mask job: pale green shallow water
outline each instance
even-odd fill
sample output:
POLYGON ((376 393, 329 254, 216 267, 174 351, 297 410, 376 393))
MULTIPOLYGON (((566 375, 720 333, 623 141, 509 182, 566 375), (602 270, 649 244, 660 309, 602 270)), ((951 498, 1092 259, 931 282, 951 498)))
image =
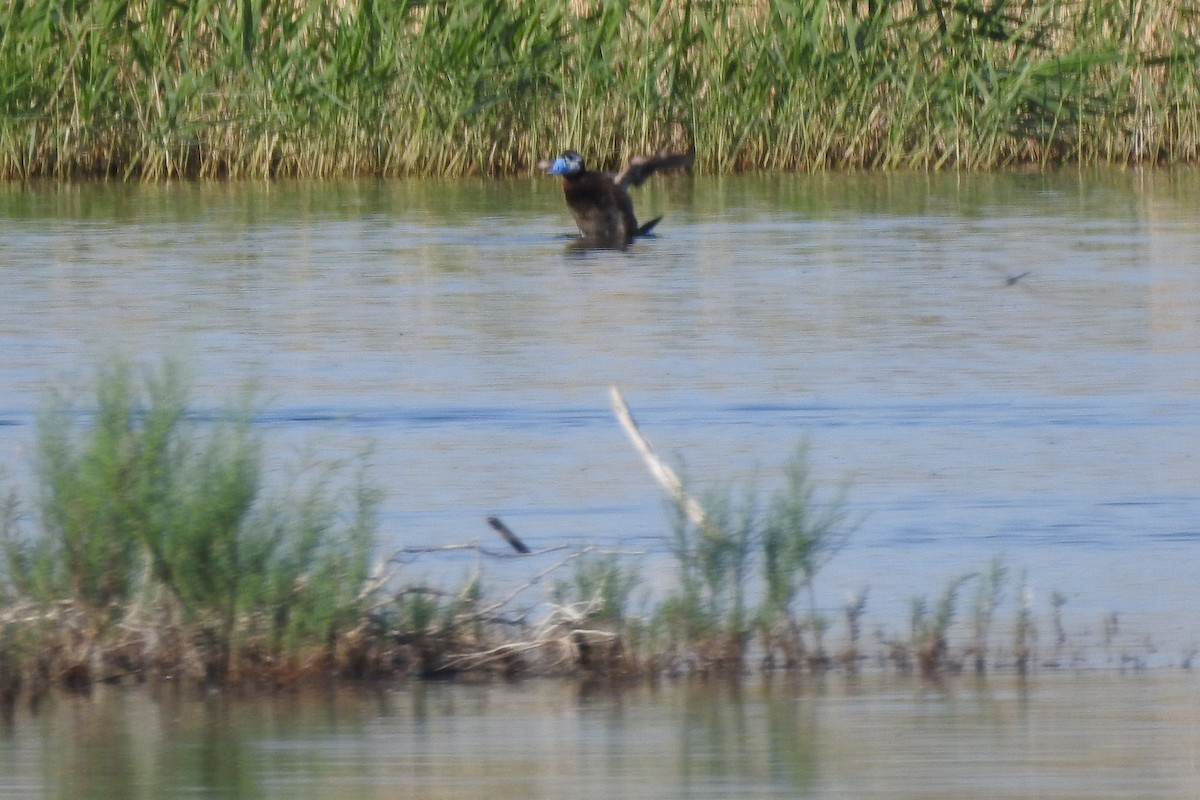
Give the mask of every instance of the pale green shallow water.
MULTIPOLYGON (((1040 614, 1055 590, 1067 596, 1067 622, 1082 633, 1115 609, 1134 631, 1166 638, 1171 662, 1195 642, 1194 576, 1200 572, 1200 268, 1200 174, 1192 170, 1077 174, 859 175, 656 179, 636 193, 641 215, 666 214, 658 235, 624 253, 567 251, 571 222, 552 178, 495 181, 0 188, 0 462, 17 482, 27 475, 35 411, 47 386, 85 385, 99 358, 116 349, 151 362, 165 353, 182 354, 194 372, 198 404, 216 410, 252 378, 262 387, 264 422, 282 457, 297 450, 342 459, 373 443, 373 474, 387 492, 382 533, 386 547, 493 540, 483 517, 498 513, 534 548, 592 543, 644 550, 648 584, 668 583, 665 503, 608 411, 606 388, 620 385, 651 440, 700 484, 757 479, 766 491, 800 439, 810 436, 816 473, 829 489, 851 477, 850 501, 864 522, 822 578, 821 604, 834 611, 847 593, 870 587, 867 625, 902 626, 909 600, 1005 554, 1015 579, 1024 569, 1040 614)), ((472 562, 445 558, 417 563, 413 574, 458 581, 472 562)), ((523 563, 487 567, 500 588, 525 579, 531 568, 523 563)))
POLYGON ((33 717, 23 710, 0 730, 0 798, 178 798, 511 798, 827 798, 945 800, 999 799, 1194 798, 1200 791, 1200 688, 1191 672, 1161 671, 1147 674, 1041 675, 1023 685, 1006 676, 979 683, 963 677, 938 690, 907 678, 867 676, 851 684, 842 678, 743 687, 672 684, 609 693, 550 682, 470 687, 437 684, 388 689, 280 695, 263 699, 179 699, 169 690, 100 690, 93 699, 57 698, 33 717))

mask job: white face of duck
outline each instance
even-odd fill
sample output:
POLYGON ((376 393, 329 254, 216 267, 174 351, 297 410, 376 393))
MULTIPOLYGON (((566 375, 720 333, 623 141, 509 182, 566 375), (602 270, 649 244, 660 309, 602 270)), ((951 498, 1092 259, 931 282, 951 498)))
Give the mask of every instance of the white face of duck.
POLYGON ((583 171, 584 167, 584 163, 582 158, 576 151, 570 150, 560 155, 553 163, 547 172, 548 175, 567 176, 571 176, 583 171))

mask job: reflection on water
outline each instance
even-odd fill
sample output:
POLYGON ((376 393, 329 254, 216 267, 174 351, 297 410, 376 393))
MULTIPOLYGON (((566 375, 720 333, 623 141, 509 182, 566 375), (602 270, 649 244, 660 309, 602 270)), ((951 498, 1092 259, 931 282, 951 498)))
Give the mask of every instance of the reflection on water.
POLYGON ((548 682, 498 686, 427 685, 240 699, 182 699, 167 690, 103 690, 92 699, 56 698, 32 718, 24 709, 0 732, 0 797, 95 798, 307 798, 448 797, 537 798, 692 797, 919 798, 1188 798, 1200 791, 1200 694, 1192 673, 1175 671, 1137 674, 1045 675, 1023 685, 1010 679, 960 680, 938 690, 904 678, 882 676, 748 685, 671 684, 612 692, 548 682))
MULTIPOLYGON (((0 188, 0 461, 21 481, 40 395, 49 385, 80 384, 102 355, 116 348, 149 359, 171 351, 189 360, 201 404, 217 408, 251 378, 262 386, 265 426, 284 452, 307 447, 337 459, 373 442, 374 473, 388 491, 383 530, 387 545, 435 545, 491 536, 483 518, 498 514, 532 547, 595 542, 647 550, 647 582, 668 581, 665 505, 606 408, 606 386, 619 385, 660 452, 685 458, 687 472, 700 482, 757 479, 767 489, 799 440, 810 435, 817 474, 831 487, 851 476, 850 500, 866 520, 821 579, 821 603, 834 610, 844 594, 870 586, 867 626, 903 627, 909 597, 984 566, 998 552, 1026 575, 1040 612, 1059 590, 1071 632, 1095 631, 1102 613, 1119 610, 1128 627, 1169 641, 1159 652, 1172 662, 1198 637, 1190 616, 1198 567, 1200 383, 1200 173, 1129 171, 1035 175, 843 175, 656 179, 637 195, 642 215, 666 214, 657 234, 624 252, 568 252, 571 221, 553 180, 0 188)), ((487 565, 494 583, 525 580, 528 564, 487 565)), ((452 561, 413 565, 420 578, 443 570, 456 580, 470 564, 452 561)))

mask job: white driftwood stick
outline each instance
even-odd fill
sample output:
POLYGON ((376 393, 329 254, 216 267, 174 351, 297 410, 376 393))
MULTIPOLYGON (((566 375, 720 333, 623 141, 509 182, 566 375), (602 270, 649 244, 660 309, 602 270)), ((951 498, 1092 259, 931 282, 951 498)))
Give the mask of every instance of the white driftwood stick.
POLYGON ((631 412, 619 390, 615 386, 610 388, 610 398, 614 412, 635 448, 643 458, 651 474, 673 499, 680 503, 691 522, 698 527, 702 527, 706 519, 706 514, 700 503, 685 491, 682 482, 673 470, 658 457, 649 441, 643 436, 634 420, 631 412))

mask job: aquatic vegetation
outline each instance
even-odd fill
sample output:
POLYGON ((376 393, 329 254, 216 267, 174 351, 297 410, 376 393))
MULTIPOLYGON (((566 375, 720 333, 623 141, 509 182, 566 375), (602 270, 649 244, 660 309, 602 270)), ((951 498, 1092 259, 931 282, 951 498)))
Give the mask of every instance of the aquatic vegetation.
POLYGON ((613 678, 646 673, 644 658, 653 658, 641 648, 646 639, 646 626, 640 617, 629 613, 630 595, 639 582, 637 568, 623 563, 618 554, 599 552, 588 546, 537 572, 530 580, 497 600, 486 600, 479 573, 475 573, 455 596, 429 587, 400 587, 391 603, 386 601, 376 609, 389 633, 384 640, 394 637, 399 646, 392 660, 391 674, 441 678, 468 675, 501 675, 505 676, 563 674, 613 678), (574 561, 574 577, 553 582, 547 612, 532 615, 530 609, 514 609, 515 598, 574 561))
POLYGON ((41 491, 33 531, 23 530, 10 504, 3 532, 3 596, 28 613, 22 615, 41 639, 40 650, 59 654, 47 670, 62 681, 79 684, 147 671, 224 683, 231 670, 282 667, 306 648, 331 648, 361 621, 360 591, 374 550, 374 514, 379 494, 360 474, 349 492, 348 511, 331 486, 332 468, 318 468, 307 483, 296 481, 289 493, 272 498, 263 485, 262 443, 251 427, 248 406, 200 422, 188 409, 186 385, 179 364, 169 361, 137 381, 133 364, 119 359, 99 370, 94 410, 85 416, 60 394, 53 395, 38 422, 36 470, 41 491))
POLYGON ((570 145, 608 165, 622 152, 694 149, 700 169, 985 168, 1017 163, 1194 161, 1200 151, 1200 78, 1193 66, 1200 51, 1200 19, 1186 2, 964 2, 828 3, 821 0, 604 0, 506 0, 479 5, 365 0, 343 3, 206 0, 191 3, 113 2, 69 4, 33 0, 8 6, 0 33, 0 174, 19 178, 105 176, 139 179, 497 173, 527 170, 541 157, 570 145))
POLYGON ((821 635, 824 627, 817 611, 815 580, 817 573, 845 544, 855 525, 849 518, 845 500, 847 484, 843 484, 837 495, 823 504, 816 501, 816 484, 811 475, 807 442, 803 442, 786 466, 785 486, 771 498, 762 531, 763 575, 766 587, 766 600, 763 612, 765 626, 777 625, 781 621, 786 627, 791 654, 786 663, 794 664, 803 649, 795 614, 795 605, 800 593, 806 593, 809 602, 808 621, 814 637, 813 658, 822 663, 827 659, 821 635))
POLYGON ((702 503, 690 492, 674 470, 660 459, 636 423, 618 388, 609 388, 614 413, 652 475, 671 497, 675 513, 671 549, 678 566, 679 588, 662 606, 666 628, 673 633, 672 651, 679 651, 679 660, 701 671, 737 672, 742 669, 751 633, 745 587, 755 558, 759 558, 764 595, 753 621, 762 642, 765 664, 774 666, 779 655, 788 669, 807 663, 818 668, 829 665, 822 635, 829 622, 817 611, 814 578, 821 567, 842 547, 852 529, 845 506, 845 484, 834 498, 824 504, 816 503, 816 485, 809 472, 807 443, 802 443, 785 468, 785 485, 770 498, 765 515, 761 513, 753 481, 745 488, 743 500, 735 506, 730 488, 712 493, 702 503), (800 591, 806 589, 810 604, 807 618, 800 622, 793 607, 800 591), (811 632, 815 645, 811 654, 806 651, 804 631, 811 632))
POLYGON ((659 610, 664 628, 671 633, 671 649, 678 663, 675 668, 704 671, 741 671, 751 631, 746 594, 757 532, 758 516, 753 490, 748 490, 740 505, 735 506, 731 499, 732 489, 711 492, 703 502, 704 516, 700 521, 690 518, 682 501, 675 501, 670 549, 677 565, 678 587, 659 610))
MULTIPOLYGON (((484 623, 487 612, 481 611, 484 595, 482 575, 477 571, 472 571, 455 591, 422 585, 401 587, 375 606, 372 615, 379 625, 376 637, 383 652, 391 651, 383 662, 386 674, 412 674, 427 678, 452 675, 462 671, 462 665, 455 663, 464 651, 478 651, 485 640, 484 623)), ((487 661, 482 658, 471 665, 477 668, 487 661)))
POLYGON ((575 562, 572 578, 556 582, 551 595, 553 611, 544 629, 557 637, 553 650, 557 662, 590 675, 619 676, 639 671, 639 659, 651 657, 642 649, 647 643, 647 626, 631 607, 632 596, 641 579, 637 565, 627 564, 618 553, 585 550, 575 562))
MULTIPOLYGON (((968 661, 976 674, 983 675, 996 660, 989 642, 997 610, 1001 604, 1008 569, 1003 556, 996 555, 985 570, 956 577, 947 583, 931 610, 927 596, 919 595, 910 599, 910 637, 908 642, 888 642, 891 660, 897 667, 906 671, 912 668, 912 657, 922 677, 930 679, 961 671, 968 661), (975 587, 971 606, 969 643, 957 650, 951 646, 950 632, 958 613, 958 597, 963 588, 972 582, 975 587)), ((1019 591, 1020 600, 1014 621, 1012 655, 1016 666, 1023 674, 1032 658, 1031 637, 1033 633, 1032 605, 1025 588, 1023 575, 1019 591)))
MULTIPOLYGON (((805 668, 824 669, 833 665, 823 643, 830 622, 818 609, 815 584, 817 573, 843 546, 854 527, 845 505, 845 486, 832 498, 818 503, 815 483, 810 474, 807 444, 802 444, 786 465, 784 485, 769 496, 762 509, 752 480, 742 491, 740 501, 734 502, 735 491, 729 487, 710 493, 700 504, 704 515, 697 519, 685 508, 692 496, 686 492, 676 498, 671 550, 678 568, 678 589, 659 609, 676 640, 674 647, 693 670, 735 672, 742 670, 756 632, 764 667, 790 669, 805 668), (752 610, 749 589, 751 576, 756 577, 758 605, 752 610), (808 600, 804 614, 797 607, 801 595, 808 600)), ((857 624, 865 606, 865 591, 845 611, 857 642, 857 624)))
POLYGON ((988 662, 988 641, 996 610, 1001 600, 1003 586, 1007 576, 1007 568, 1001 556, 996 556, 985 571, 978 576, 972 611, 974 641, 972 646, 976 673, 981 674, 986 671, 988 662))
POLYGON ((1053 614, 1052 621, 1055 634, 1055 652, 1059 653, 1063 647, 1067 644, 1067 636, 1063 621, 1063 608, 1069 599, 1062 592, 1054 591, 1051 595, 1051 604, 1053 608, 1053 614))
POLYGON ((618 627, 629 619, 632 594, 640 582, 639 569, 634 565, 626 565, 617 553, 589 552, 576 561, 571 581, 557 581, 552 593, 552 601, 560 605, 581 604, 586 605, 588 619, 618 627))
MULTIPOLYGON (((674 583, 655 596, 642 585, 642 553, 604 552, 588 547, 561 555, 549 566, 538 560, 566 548, 492 550, 477 544, 402 549, 373 565, 379 492, 360 468, 348 479, 336 465, 302 464, 279 487, 266 485, 265 450, 249 398, 229 410, 200 414, 190 407, 184 371, 175 361, 145 371, 119 359, 98 370, 93 404, 81 406, 62 393, 51 394, 36 427, 37 502, 27 511, 14 490, 0 495, 0 711, 25 694, 35 701, 54 686, 83 692, 99 682, 167 680, 210 688, 231 685, 289 686, 305 680, 474 676, 569 675, 603 679, 689 675, 743 676, 755 655, 762 670, 856 670, 870 661, 935 680, 959 671, 972 656, 978 673, 1007 659, 1022 676, 1035 667, 1036 610, 1022 574, 1011 632, 1012 652, 997 656, 991 635, 1009 569, 999 556, 983 571, 951 579, 931 608, 925 596, 913 597, 908 639, 878 637, 884 650, 873 658, 860 650, 867 589, 848 598, 842 608, 848 644, 833 657, 827 647, 833 617, 818 603, 815 580, 854 529, 845 506, 845 485, 820 502, 805 444, 787 462, 781 487, 761 497, 754 481, 715 489, 699 500, 655 456, 622 401, 614 407, 652 469, 672 495, 673 523, 669 541, 676 568, 674 583), (452 589, 406 581, 406 564, 444 550, 473 550, 482 558, 520 559, 534 567, 522 584, 495 596, 479 563, 452 589), (960 592, 973 580, 976 587, 969 640, 956 645, 952 635, 960 592), (519 600, 548 583, 549 602, 519 600)), ((1102 650, 1113 663, 1143 667, 1146 652, 1120 642, 1116 613, 1105 619, 1102 650)), ((1058 639, 1053 666, 1062 643, 1061 594, 1051 598, 1058 639)))
POLYGON ((862 630, 862 618, 865 611, 868 592, 865 588, 849 597, 843 607, 843 611, 846 621, 848 643, 838 660, 852 671, 856 670, 862 657, 859 644, 862 630))
POLYGON ((1032 656, 1032 641, 1036 635, 1036 631, 1033 614, 1033 602, 1032 593, 1026 586, 1025 576, 1022 575, 1019 592, 1020 598, 1020 603, 1017 610, 1014 628, 1014 644, 1013 649, 1015 664, 1019 673, 1023 675, 1028 672, 1032 656))
MULTIPOLYGON (((909 630, 907 638, 890 637, 879 631, 876 638, 883 647, 879 660, 903 672, 916 670, 923 678, 934 680, 963 671, 969 664, 976 675, 982 675, 992 668, 1010 667, 1023 676, 1031 671, 1037 663, 1035 648, 1037 637, 1036 611, 1033 593, 1023 571, 1017 585, 1012 621, 1008 629, 1012 644, 1007 648, 993 644, 991 635, 1002 600, 1009 569, 1004 558, 997 554, 983 571, 958 576, 949 580, 932 606, 927 596, 918 594, 910 599, 909 630), (951 635, 959 615, 959 596, 970 584, 974 584, 968 638, 956 646, 951 635)), ((1051 669, 1064 666, 1062 659, 1066 639, 1061 616, 1065 596, 1058 592, 1051 592, 1051 622, 1062 635, 1051 653, 1039 665, 1051 669)), ((1107 650, 1116 634, 1106 630, 1104 640, 1095 648, 1104 650, 1108 659, 1114 656, 1107 650)), ((1082 667, 1088 660, 1081 647, 1069 663, 1082 667)))

